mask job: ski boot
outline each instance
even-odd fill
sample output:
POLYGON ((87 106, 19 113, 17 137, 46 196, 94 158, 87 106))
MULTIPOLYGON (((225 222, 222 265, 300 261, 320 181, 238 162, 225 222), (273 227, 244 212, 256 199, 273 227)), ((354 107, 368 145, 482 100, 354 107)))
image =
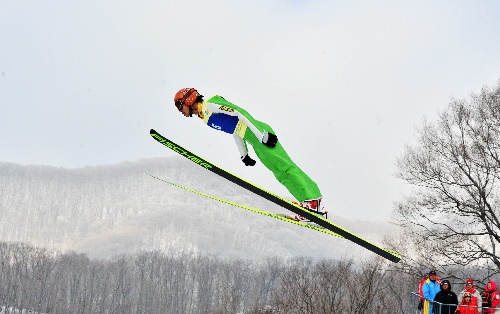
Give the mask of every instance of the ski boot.
POLYGON ((290 216, 290 219, 298 221, 304 221, 306 218, 302 216, 298 215, 294 215, 296 216, 290 216))
MULTIPOLYGON (((328 211, 323 208, 321 208, 321 204, 322 198, 317 198, 319 199, 308 200, 301 202, 292 202, 295 204, 309 211, 321 216, 325 216, 326 219, 327 217, 328 211)), ((300 216, 298 216, 302 218, 304 217, 300 216)))

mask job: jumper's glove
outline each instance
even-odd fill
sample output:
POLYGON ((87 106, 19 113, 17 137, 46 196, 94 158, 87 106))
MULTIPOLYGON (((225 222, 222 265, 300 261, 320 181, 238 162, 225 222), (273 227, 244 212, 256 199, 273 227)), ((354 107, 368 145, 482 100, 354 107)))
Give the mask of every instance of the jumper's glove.
POLYGON ((256 161, 249 157, 249 155, 248 154, 243 157, 241 157, 241 158, 243 162, 246 166, 254 166, 256 163, 256 161))
POLYGON ((267 146, 273 148, 275 147, 278 141, 277 136, 274 134, 264 131, 262 139, 262 143, 267 146))

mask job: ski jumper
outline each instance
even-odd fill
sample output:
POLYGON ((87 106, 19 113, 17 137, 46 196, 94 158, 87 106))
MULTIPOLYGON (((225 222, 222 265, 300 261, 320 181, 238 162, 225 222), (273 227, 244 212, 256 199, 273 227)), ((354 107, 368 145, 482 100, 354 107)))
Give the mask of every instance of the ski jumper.
POLYGON ((291 194, 300 202, 320 198, 321 193, 316 183, 295 164, 286 153, 279 141, 274 148, 268 147, 261 142, 265 131, 275 134, 272 128, 267 124, 253 118, 248 112, 232 103, 219 96, 214 96, 204 101, 199 109, 199 117, 209 126, 214 129, 227 133, 232 134, 237 145, 242 158, 248 154, 247 143, 251 145, 260 161, 271 171, 279 182, 286 187, 291 194))

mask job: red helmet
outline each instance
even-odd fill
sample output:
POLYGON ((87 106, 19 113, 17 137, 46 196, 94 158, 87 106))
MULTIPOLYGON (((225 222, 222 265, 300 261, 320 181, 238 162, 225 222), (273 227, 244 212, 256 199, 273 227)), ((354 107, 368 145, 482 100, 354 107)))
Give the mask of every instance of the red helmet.
POLYGON ((179 111, 182 111, 182 105, 184 104, 188 106, 189 106, 193 105, 198 97, 198 96, 202 96, 197 92, 197 90, 193 88, 183 88, 176 93, 174 97, 174 101, 175 105, 179 111))

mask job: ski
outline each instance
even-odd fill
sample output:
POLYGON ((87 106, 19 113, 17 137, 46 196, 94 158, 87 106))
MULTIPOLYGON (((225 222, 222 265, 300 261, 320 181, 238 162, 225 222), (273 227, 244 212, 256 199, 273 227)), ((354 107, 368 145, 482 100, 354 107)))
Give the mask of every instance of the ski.
POLYGON ((153 175, 146 171, 147 174, 153 178, 176 187, 207 198, 223 203, 251 211, 252 212, 260 214, 287 222, 304 227, 324 233, 341 238, 343 237, 333 232, 314 223, 306 221, 301 221, 295 220, 288 215, 280 214, 275 214, 260 210, 259 209, 241 204, 224 199, 201 192, 187 187, 179 184, 175 183, 169 181, 153 175))
POLYGON ((273 193, 231 173, 202 158, 178 145, 170 140, 164 137, 153 129, 151 129, 150 134, 155 140, 184 157, 204 168, 242 187, 290 211, 307 219, 321 227, 325 228, 389 260, 396 263, 400 261, 401 256, 398 252, 381 247, 366 240, 335 224, 321 216, 311 212, 273 193))

